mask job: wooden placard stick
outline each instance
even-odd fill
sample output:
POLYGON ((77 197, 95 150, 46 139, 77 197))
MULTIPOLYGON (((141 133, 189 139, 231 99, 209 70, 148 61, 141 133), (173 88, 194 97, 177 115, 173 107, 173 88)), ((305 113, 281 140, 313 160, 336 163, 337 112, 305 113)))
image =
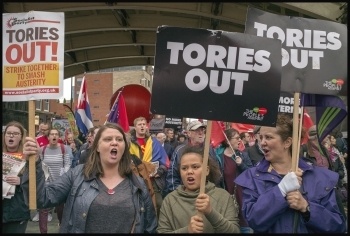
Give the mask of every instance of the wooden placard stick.
POLYGON ((303 124, 304 114, 304 108, 302 105, 301 109, 301 113, 299 114, 301 114, 299 124, 299 128, 298 126, 299 130, 298 143, 296 146, 297 146, 297 156, 299 157, 300 150, 301 144, 300 146, 301 141, 301 137, 303 124))
MULTIPOLYGON (((37 209, 36 198, 36 169, 35 165, 36 161, 36 155, 33 155, 29 156, 29 210, 33 210, 37 209)), ((28 103, 28 121, 29 119, 28 126, 29 131, 28 136, 31 137, 35 137, 35 100, 29 100, 28 103)))
POLYGON ((294 172, 296 171, 298 166, 299 158, 298 150, 299 150, 298 146, 300 142, 298 142, 300 134, 299 136, 299 108, 300 100, 299 102, 300 93, 294 93, 294 97, 293 116, 293 137, 292 144, 292 170, 290 170, 294 172))
MULTIPOLYGON (((201 181, 200 186, 200 190, 199 194, 205 193, 206 176, 206 172, 208 164, 209 154, 210 141, 211 133, 212 121, 210 120, 208 120, 206 130, 205 143, 204 147, 204 151, 202 167, 201 181)), ((197 212, 198 215, 203 215, 199 212, 197 212)))

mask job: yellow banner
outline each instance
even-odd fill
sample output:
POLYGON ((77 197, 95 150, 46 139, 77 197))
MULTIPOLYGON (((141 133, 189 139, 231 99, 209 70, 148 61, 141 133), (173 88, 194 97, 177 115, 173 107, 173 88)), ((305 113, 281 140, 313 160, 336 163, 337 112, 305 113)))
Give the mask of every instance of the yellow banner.
POLYGON ((8 88, 6 89, 13 88, 23 88, 32 87, 55 86, 59 86, 59 63, 37 63, 33 64, 14 66, 4 66, 3 77, 3 87, 8 88))

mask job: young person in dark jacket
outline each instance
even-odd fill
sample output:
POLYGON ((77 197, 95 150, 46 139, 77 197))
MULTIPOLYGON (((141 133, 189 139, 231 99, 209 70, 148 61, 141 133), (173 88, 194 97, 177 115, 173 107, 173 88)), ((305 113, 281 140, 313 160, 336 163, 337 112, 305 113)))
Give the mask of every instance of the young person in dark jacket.
POLYGON ((245 150, 248 154, 253 165, 254 166, 255 166, 264 158, 264 154, 261 148, 260 144, 260 140, 259 133, 261 126, 256 126, 253 132, 255 137, 255 141, 254 145, 251 146, 245 149, 245 150))
MULTIPOLYGON (((36 174, 37 194, 37 203, 39 208, 53 207, 65 202, 61 227, 59 233, 156 233, 157 221, 155 210, 145 183, 142 178, 132 173, 130 156, 128 143, 123 129, 118 125, 109 123, 100 127, 93 142, 91 155, 85 164, 81 164, 63 174, 60 178, 45 186, 44 179, 44 174, 41 168, 37 168, 36 174)), ((38 154, 38 150, 37 144, 33 138, 27 136, 24 151, 25 156, 38 154)), ((36 166, 41 165, 41 159, 37 158, 36 166)))
MULTIPOLYGON (((5 178, 3 176, 3 181, 7 182, 8 184, 16 186, 15 189, 14 196, 10 198, 3 198, 2 203, 2 234, 14 233, 18 234, 25 233, 27 226, 28 220, 30 220, 30 211, 28 205, 28 199, 23 191, 23 187, 29 184, 28 178, 25 177, 25 173, 28 173, 28 163, 20 171, 18 175, 6 175, 5 178)), ((26 132, 23 126, 18 122, 13 121, 7 124, 3 133, 2 141, 3 149, 3 153, 5 153, 22 155, 22 151, 25 137, 26 137, 26 132)))

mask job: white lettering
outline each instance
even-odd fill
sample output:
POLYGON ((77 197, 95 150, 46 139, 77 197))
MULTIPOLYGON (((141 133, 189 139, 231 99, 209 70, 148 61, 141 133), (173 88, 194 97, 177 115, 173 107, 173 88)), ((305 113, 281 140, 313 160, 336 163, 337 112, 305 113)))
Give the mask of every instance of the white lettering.
POLYGON ((204 70, 197 68, 191 70, 186 74, 185 79, 185 83, 187 87, 191 90, 196 92, 201 91, 206 88, 209 82, 209 88, 215 93, 220 94, 224 93, 228 91, 230 87, 230 79, 235 81, 234 86, 234 95, 242 95, 243 89, 244 81, 248 81, 249 74, 247 73, 232 72, 226 71, 222 72, 222 81, 220 87, 218 82, 219 80, 219 71, 215 70, 210 70, 210 79, 204 70), (195 78, 199 79, 197 83, 195 78))

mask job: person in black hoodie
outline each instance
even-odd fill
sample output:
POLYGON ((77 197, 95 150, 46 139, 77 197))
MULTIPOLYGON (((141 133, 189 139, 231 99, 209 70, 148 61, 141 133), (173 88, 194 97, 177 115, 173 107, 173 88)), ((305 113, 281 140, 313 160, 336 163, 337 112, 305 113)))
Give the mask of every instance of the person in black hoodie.
POLYGON ((255 166, 264 158, 264 154, 260 146, 260 140, 259 133, 261 126, 255 126, 254 131, 253 131, 255 138, 255 144, 245 149, 249 156, 253 165, 254 166, 255 166))

